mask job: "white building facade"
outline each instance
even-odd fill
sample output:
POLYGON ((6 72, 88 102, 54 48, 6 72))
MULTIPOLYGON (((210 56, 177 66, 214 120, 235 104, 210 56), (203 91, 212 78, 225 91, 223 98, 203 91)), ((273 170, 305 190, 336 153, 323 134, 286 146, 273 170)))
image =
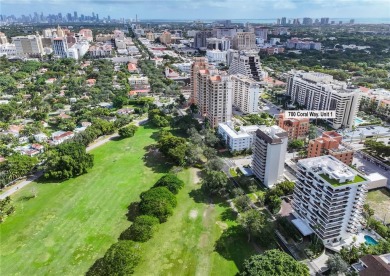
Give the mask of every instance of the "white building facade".
POLYGON ((224 63, 226 63, 226 59, 227 53, 226 51, 214 50, 207 50, 206 52, 206 56, 209 62, 224 63))
POLYGON ((229 66, 229 74, 241 74, 249 77, 259 82, 262 78, 262 71, 260 62, 260 58, 257 52, 242 52, 230 50, 229 49, 227 57, 228 59, 227 63, 229 66))
POLYGON ((0 56, 4 56, 2 55, 9 56, 16 56, 17 53, 15 44, 9 43, 5 43, 7 44, 0 44, 0 56))
POLYGON ((334 80, 332 76, 322 73, 298 71, 293 70, 289 72, 288 77, 287 94, 291 96, 291 102, 304 106, 309 110, 334 110, 337 118, 325 120, 335 129, 346 128, 351 130, 354 123, 354 119, 358 111, 361 95, 360 89, 348 87, 347 83, 334 80))
POLYGON ((53 39, 52 43, 54 55, 63 58, 67 58, 68 56, 68 46, 67 42, 66 37, 58 37, 53 39))
POLYGON ((230 121, 226 123, 220 123, 218 126, 218 133, 222 138, 230 152, 235 152, 252 149, 253 145, 254 137, 256 132, 259 127, 255 125, 251 126, 241 126, 237 132, 230 121))
POLYGON ((29 35, 27 36, 21 36, 13 37, 12 39, 12 43, 15 44, 16 50, 17 55, 22 56, 26 55, 29 56, 41 56, 44 52, 43 53, 43 48, 41 38, 39 35, 29 35))
POLYGON ((263 184, 269 188, 274 187, 276 183, 280 181, 283 177, 285 156, 286 155, 288 140, 288 133, 278 126, 273 126, 269 127, 265 126, 259 126, 259 128, 256 132, 253 151, 252 170, 255 175, 263 184))
POLYGON ((295 185, 292 204, 295 216, 299 218, 324 242, 325 246, 337 246, 361 228, 360 221, 363 219, 361 215, 369 180, 359 174, 354 170, 332 156, 327 155, 325 156, 316 157, 299 160, 297 164, 298 169, 296 185, 295 185))
POLYGON ((231 79, 233 83, 233 105, 238 108, 239 108, 241 112, 249 114, 257 113, 258 109, 258 105, 260 93, 260 84, 246 76, 239 74, 235 75, 232 75, 231 79))

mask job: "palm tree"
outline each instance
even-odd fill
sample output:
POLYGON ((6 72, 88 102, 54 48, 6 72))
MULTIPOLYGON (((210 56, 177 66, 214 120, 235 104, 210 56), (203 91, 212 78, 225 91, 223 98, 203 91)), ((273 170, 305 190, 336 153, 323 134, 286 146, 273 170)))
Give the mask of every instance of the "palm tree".
POLYGON ((355 132, 357 128, 354 124, 352 127, 352 131, 353 131, 351 136, 350 143, 352 143, 352 140, 355 132))

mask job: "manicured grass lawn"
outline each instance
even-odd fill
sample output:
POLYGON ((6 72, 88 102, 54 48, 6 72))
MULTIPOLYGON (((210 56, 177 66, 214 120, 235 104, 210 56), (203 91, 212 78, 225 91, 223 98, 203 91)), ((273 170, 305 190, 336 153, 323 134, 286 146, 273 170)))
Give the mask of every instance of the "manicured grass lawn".
POLYGON ((366 199, 366 204, 367 202, 370 206, 370 207, 374 209, 375 215, 377 217, 383 220, 384 220, 387 214, 386 222, 390 219, 389 215, 390 205, 390 192, 385 188, 381 188, 383 189, 380 189, 368 192, 366 199))
MULTIPOLYGON (((143 158, 146 151, 145 147, 153 143, 157 130, 146 127, 140 127, 133 138, 110 142, 92 151, 95 156, 95 166, 88 174, 60 183, 32 183, 14 196, 16 212, 0 226, 0 239, 1 275, 83 275, 97 258, 102 257, 108 248, 130 224, 126 217, 127 208, 130 203, 139 200, 139 194, 150 188, 161 175, 166 172, 170 166, 158 155, 150 153, 143 158), (37 198, 31 198, 33 188, 37 191, 37 198)), ((212 202, 200 191, 199 179, 195 175, 195 169, 187 169, 178 174, 187 183, 178 195, 178 205, 166 223, 160 225, 155 237, 142 245, 144 254, 142 261, 136 270, 136 275, 236 275, 244 259, 255 253, 254 248, 247 241, 246 235, 237 225, 235 216, 226 203, 212 202)))
POLYGON ((358 175, 356 175, 353 181, 348 181, 341 183, 340 184, 338 180, 329 178, 326 174, 320 174, 320 175, 322 178, 333 186, 338 187, 336 186, 341 186, 351 184, 357 183, 365 181, 366 180, 362 177, 358 175))
POLYGON ((97 258, 102 256, 110 245, 115 242, 121 232, 131 224, 126 218, 127 206, 132 202, 138 200, 141 192, 149 189, 162 174, 167 171, 167 166, 164 161, 152 156, 143 161, 145 151, 144 147, 154 142, 153 135, 157 130, 146 127, 139 128, 136 134, 133 138, 110 142, 92 151, 95 157, 95 165, 88 174, 60 183, 33 183, 23 189, 13 197, 16 207, 16 212, 0 225, 0 243, 1 275, 83 275, 97 258), (38 198, 31 198, 33 188, 37 190, 38 198))
POLYGON ((143 244, 142 249, 144 253, 143 260, 136 269, 135 275, 236 275, 244 259, 255 253, 254 248, 247 243, 246 236, 236 225, 236 217, 226 203, 211 202, 200 190, 200 185, 193 182, 195 169, 190 169, 192 173, 184 175, 181 171, 182 178, 188 184, 177 195, 178 203, 173 215, 167 222, 159 226, 159 230, 151 240, 143 244), (219 247, 215 249, 218 241, 219 247), (223 230, 227 230, 222 236, 223 230))
POLYGON ((237 172, 236 172, 235 168, 230 168, 229 170, 230 174, 234 177, 238 176, 237 172))

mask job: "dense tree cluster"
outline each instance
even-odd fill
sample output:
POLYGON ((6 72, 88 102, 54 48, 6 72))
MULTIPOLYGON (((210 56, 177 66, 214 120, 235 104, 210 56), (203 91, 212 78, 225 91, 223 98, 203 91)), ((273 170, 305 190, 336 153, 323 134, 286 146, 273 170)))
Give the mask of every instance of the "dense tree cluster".
POLYGON ((270 250, 262 254, 258 255, 254 255, 248 259, 244 261, 243 269, 240 275, 245 276, 269 276, 290 275, 309 276, 309 270, 307 266, 297 261, 289 255, 279 250, 270 250))
POLYGON ((7 158, 5 162, 0 163, 0 188, 12 181, 18 178, 26 175, 31 172, 38 163, 38 159, 35 157, 30 157, 26 155, 17 154, 13 154, 7 158))
POLYGON ((150 122, 154 125, 158 127, 165 127, 169 126, 171 118, 164 113, 164 112, 159 109, 150 109, 148 113, 148 118, 150 122))
POLYGON ((281 201, 280 197, 292 194, 294 190, 294 186, 295 186, 294 182, 288 181, 284 181, 278 184, 272 189, 267 190, 266 194, 265 195, 265 204, 267 205, 271 212, 275 213, 279 210, 281 205, 281 201))
POLYGON ((156 231, 157 227, 157 226, 160 222, 158 218, 151 216, 146 215, 143 215, 136 217, 132 225, 121 234, 120 239, 125 240, 132 240, 138 242, 144 242, 152 238, 155 231, 156 231))
POLYGON ((85 275, 90 276, 95 276, 118 275, 128 275, 133 274, 135 268, 141 260, 141 248, 140 244, 132 241, 126 240, 120 240, 109 248, 105 254, 103 258, 98 259, 85 275))
POLYGON ((123 127, 118 130, 118 134, 119 134, 121 138, 126 138, 133 137, 135 133, 138 128, 138 127, 134 125, 130 125, 130 126, 123 127))
POLYGON ((86 147, 76 142, 68 142, 60 145, 54 149, 49 153, 47 161, 45 164, 45 178, 59 180, 65 180, 86 173, 89 169, 93 167, 93 155, 86 153, 86 147))
POLYGON ((140 213, 146 215, 153 216, 158 218, 160 222, 165 222, 169 216, 171 216, 175 207, 176 207, 177 203, 175 196, 165 187, 157 187, 149 190, 141 194, 141 201, 139 205, 140 213))
POLYGON ((390 155, 390 146, 386 145, 385 145, 383 141, 378 141, 371 139, 366 139, 364 143, 365 146, 367 150, 371 152, 375 155, 383 158, 385 157, 389 157, 390 155))
POLYGON ((174 174, 170 173, 163 176, 158 180, 154 186, 155 187, 165 187, 171 192, 174 194, 177 194, 182 187, 183 189, 184 184, 185 183, 174 174))
POLYGON ((177 137, 173 135, 169 132, 163 131, 160 135, 157 145, 158 148, 162 153, 176 164, 179 165, 183 165, 186 163, 186 159, 187 153, 189 149, 187 142, 185 138, 177 137))

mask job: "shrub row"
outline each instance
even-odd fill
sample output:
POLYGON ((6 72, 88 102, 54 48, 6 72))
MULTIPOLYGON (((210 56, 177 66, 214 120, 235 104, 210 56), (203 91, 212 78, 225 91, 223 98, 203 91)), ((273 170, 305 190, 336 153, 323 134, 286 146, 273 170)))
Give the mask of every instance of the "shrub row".
POLYGON ((153 237, 159 223, 165 222, 172 213, 177 204, 175 194, 184 186, 184 182, 179 179, 175 174, 167 174, 159 179, 152 188, 140 195, 141 200, 138 205, 138 209, 136 212, 136 216, 131 226, 120 234, 119 241, 111 246, 107 251, 104 256, 96 261, 86 274, 88 276, 124 275, 129 275, 133 273, 135 268, 141 260, 142 245, 137 242, 145 242, 153 237))

